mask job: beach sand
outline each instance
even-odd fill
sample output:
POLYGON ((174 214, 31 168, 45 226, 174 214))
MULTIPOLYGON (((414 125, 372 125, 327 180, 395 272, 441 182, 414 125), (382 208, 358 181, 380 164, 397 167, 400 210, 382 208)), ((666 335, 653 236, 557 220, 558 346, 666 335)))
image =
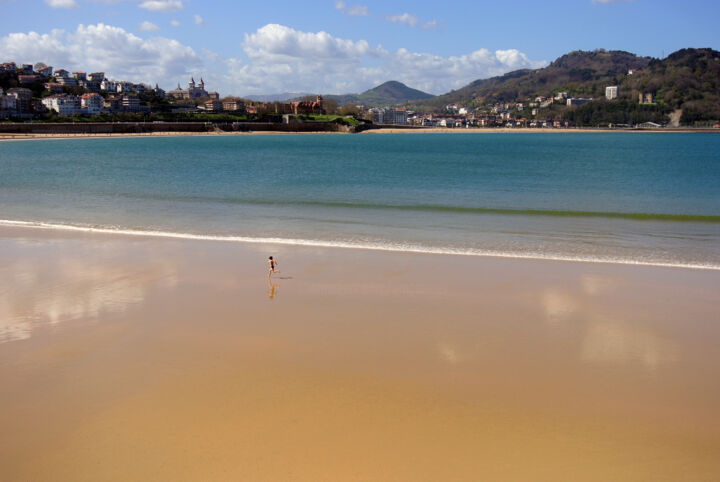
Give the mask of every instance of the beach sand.
MULTIPOLYGON (((629 133, 635 132, 676 133, 680 132, 693 133, 720 133, 720 129, 700 128, 631 129, 583 128, 450 128, 434 127, 412 128, 393 128, 387 127, 363 131, 359 134, 412 134, 429 133, 476 134, 499 133, 614 133, 620 132, 629 133)), ((169 132, 130 133, 108 134, 34 134, 12 133, 0 133, 0 141, 81 138, 139 137, 157 137, 206 136, 285 135, 345 135, 349 133, 324 131, 310 132, 256 131, 230 132, 215 131, 209 132, 169 132)))
POLYGON ((266 131, 241 131, 225 132, 221 131, 199 132, 171 131, 165 131, 163 132, 131 133, 78 133, 68 134, 62 133, 40 134, 10 133, 0 133, 0 141, 25 140, 60 139, 93 138, 160 137, 212 136, 236 136, 259 135, 314 135, 327 134, 332 135, 345 133, 337 132, 318 131, 300 132, 266 131))
POLYGON ((0 239, 0 480, 100 481, 104 480, 181 481, 274 480, 320 481, 581 480, 720 480, 720 328, 719 271, 548 261, 397 253, 350 249, 232 243, 3 227, 0 239), (281 273, 268 284, 266 256, 276 256, 281 273))

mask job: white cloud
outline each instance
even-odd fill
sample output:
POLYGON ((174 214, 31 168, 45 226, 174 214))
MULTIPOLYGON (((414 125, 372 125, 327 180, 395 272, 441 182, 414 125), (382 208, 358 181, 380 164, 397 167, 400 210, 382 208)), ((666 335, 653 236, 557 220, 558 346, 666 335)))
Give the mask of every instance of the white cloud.
POLYGON ((424 23, 421 28, 424 30, 428 30, 435 29, 439 26, 437 20, 434 19, 432 20, 424 23))
POLYGON ((345 14, 349 16, 368 16, 369 14, 368 7, 361 5, 348 6, 344 1, 340 0, 336 0, 334 5, 336 9, 345 14))
POLYGON ((398 23, 413 27, 417 24, 418 20, 417 17, 408 13, 398 14, 400 15, 386 16, 386 20, 392 23, 398 23))
POLYGON ((57 29, 45 34, 33 32, 25 33, 14 33, 0 38, 0 52, 17 62, 32 63, 39 61, 69 70, 96 71, 104 71, 108 77, 122 80, 173 85, 179 80, 200 70, 204 60, 191 48, 171 39, 156 37, 149 39, 143 39, 118 27, 101 24, 86 26, 80 24, 73 33, 57 29))
POLYGON ((245 37, 242 47, 250 62, 245 63, 238 58, 224 60, 224 68, 228 73, 223 82, 234 94, 271 93, 289 91, 301 91, 323 93, 341 93, 360 92, 389 80, 398 80, 414 88, 437 94, 461 87, 474 80, 501 74, 521 68, 537 68, 547 64, 543 61, 532 61, 523 53, 514 49, 492 52, 482 49, 460 56, 445 57, 401 49, 389 53, 380 46, 372 47, 364 40, 355 41, 336 38, 325 32, 301 32, 285 26, 270 24, 245 37))
POLYGON ((195 24, 199 25, 203 24, 203 18, 199 15, 195 14, 194 16, 194 20, 195 24))
POLYGON ((358 5, 349 8, 346 12, 347 15, 352 16, 368 16, 369 14, 368 10, 366 6, 358 5))
POLYGON ((404 49, 400 49, 392 55, 391 60, 386 67, 388 76, 394 71, 398 72, 397 79, 413 87, 432 93, 442 93, 454 88, 459 88, 476 79, 491 77, 522 68, 538 68, 547 64, 543 61, 532 61, 524 54, 516 50, 498 50, 493 53, 485 49, 480 49, 464 55, 445 57, 422 53, 413 53, 404 49))
POLYGON ((52 8, 61 8, 65 9, 76 8, 79 6, 74 0, 45 0, 45 3, 52 8))
POLYGON ((145 9, 152 11, 163 12, 170 12, 177 11, 183 9, 183 4, 181 0, 145 0, 139 4, 139 7, 145 9))
POLYGON ((283 92, 358 93, 389 80, 397 80, 415 88, 434 94, 441 94, 477 79, 499 75, 515 69, 543 67, 547 62, 530 60, 524 53, 514 49, 492 51, 481 49, 461 55, 448 57, 400 49, 390 53, 380 46, 371 46, 367 41, 337 38, 326 32, 304 32, 282 25, 270 24, 244 36, 239 54, 228 59, 208 50, 197 51, 172 39, 160 37, 144 39, 117 27, 99 24, 78 27, 76 31, 53 30, 44 34, 34 32, 10 34, 0 38, 0 50, 6 58, 19 63, 43 62, 66 70, 103 71, 111 78, 155 84, 172 88, 180 81, 184 83, 190 75, 203 76, 209 88, 226 95, 266 94, 283 92))
POLYGON ((159 27, 153 23, 148 21, 144 21, 139 25, 138 30, 142 32, 151 32, 158 31, 159 27))
POLYGON ((169 21, 170 25, 174 27, 179 27, 181 25, 180 22, 174 19, 169 21))
POLYGON ((336 38, 323 31, 316 33, 298 31, 286 26, 275 24, 269 24, 262 27, 252 34, 245 34, 243 45, 243 49, 250 58, 260 60, 301 58, 305 60, 329 60, 356 59, 364 55, 376 55, 383 52, 377 49, 372 49, 365 40, 355 41, 336 38))
POLYGON ((544 66, 544 62, 537 63, 532 61, 523 53, 515 49, 511 49, 507 50, 496 50, 495 55, 501 65, 513 70, 530 67, 531 68, 536 68, 544 66))

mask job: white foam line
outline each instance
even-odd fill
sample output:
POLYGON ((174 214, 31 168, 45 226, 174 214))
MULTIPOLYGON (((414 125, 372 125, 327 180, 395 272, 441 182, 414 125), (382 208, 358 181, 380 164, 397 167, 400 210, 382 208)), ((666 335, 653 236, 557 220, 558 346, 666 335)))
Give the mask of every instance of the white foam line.
POLYGON ((433 248, 411 245, 395 245, 368 243, 362 244, 305 239, 235 236, 202 235, 198 234, 143 230, 105 228, 101 227, 89 227, 41 222, 6 220, 0 219, 0 226, 19 227, 54 230, 121 235, 227 242, 236 242, 258 244, 272 244, 352 249, 361 249, 382 251, 469 256, 475 256, 520 259, 630 265, 720 271, 720 266, 708 264, 653 262, 613 258, 597 258, 577 256, 563 256, 532 253, 517 253, 497 251, 472 251, 443 248, 433 248))

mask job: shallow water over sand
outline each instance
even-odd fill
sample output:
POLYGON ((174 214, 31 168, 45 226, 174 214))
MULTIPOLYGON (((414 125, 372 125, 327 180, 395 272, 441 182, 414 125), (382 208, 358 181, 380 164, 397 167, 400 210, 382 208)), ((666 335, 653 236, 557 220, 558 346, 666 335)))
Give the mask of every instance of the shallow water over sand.
POLYGON ((5 229, 0 232, 0 462, 7 480, 710 480, 720 477, 720 464, 715 456, 720 446, 720 356, 715 348, 720 341, 719 310, 715 297, 720 281, 718 272, 541 261, 466 258, 282 246, 277 247, 55 232, 39 236, 37 230, 5 229), (282 272, 268 284, 264 261, 272 253, 282 272))
POLYGON ((614 261, 713 267, 720 270, 720 136, 712 134, 594 133, 561 134, 490 133, 473 135, 401 134, 386 136, 239 136, 164 138, 73 139, 3 143, 0 163, 0 225, 4 220, 52 223, 56 225, 232 238, 279 239, 289 243, 373 247, 403 251, 454 252, 468 254, 614 261))

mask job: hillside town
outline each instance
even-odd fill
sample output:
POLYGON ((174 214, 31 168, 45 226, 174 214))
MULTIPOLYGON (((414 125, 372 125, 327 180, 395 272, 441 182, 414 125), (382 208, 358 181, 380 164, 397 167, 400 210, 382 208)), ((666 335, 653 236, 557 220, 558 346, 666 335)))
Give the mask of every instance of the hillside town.
POLYGON ((132 113, 147 114, 154 112, 179 113, 223 113, 256 115, 265 113, 282 114, 325 114, 322 96, 283 103, 254 102, 232 97, 221 99, 217 92, 207 90, 203 78, 196 82, 192 76, 184 90, 178 82, 177 88, 166 92, 157 85, 153 87, 147 84, 112 80, 106 77, 104 72, 70 72, 62 68, 56 69, 43 63, 31 64, 17 64, 13 62, 0 63, 0 76, 17 80, 17 86, 6 89, 0 88, 0 119, 33 119, 51 116, 92 116, 102 114, 132 113))
MULTIPOLYGON (((407 107, 354 105, 349 108, 338 108, 337 103, 316 96, 282 102, 261 102, 232 97, 221 98, 218 92, 208 90, 202 77, 197 83, 192 76, 185 89, 178 83, 175 89, 168 91, 145 84, 107 78, 104 72, 70 72, 62 68, 55 69, 41 62, 33 64, 0 63, 0 77, 6 85, 17 84, 4 90, 0 85, 0 119, 21 120, 85 117, 89 118, 124 114, 147 115, 160 113, 173 115, 212 114, 224 114, 256 118, 269 115, 317 115, 343 113, 363 121, 381 125, 452 128, 487 127, 566 128, 572 125, 571 121, 542 116, 555 106, 578 107, 593 101, 593 98, 569 96, 567 92, 558 92, 548 97, 539 96, 514 102, 499 102, 470 107, 453 103, 431 112, 424 112, 407 107)), ((618 99, 620 93, 618 85, 607 85, 604 96, 608 100, 618 99)), ((637 103, 651 106, 655 101, 652 93, 640 93, 637 103)), ((636 126, 651 128, 663 127, 660 123, 646 122, 636 126)))
MULTIPOLYGON (((545 118, 542 111, 555 106, 578 107, 593 101, 593 98, 575 97, 569 96, 567 92, 557 92, 553 97, 538 96, 523 102, 506 102, 470 108, 457 104, 446 104, 441 112, 429 113, 416 112, 405 108, 381 107, 370 107, 366 112, 373 123, 382 124, 453 128, 472 127, 495 127, 566 128, 571 126, 571 121, 545 118)), ((639 105, 651 105, 655 103, 653 95, 649 93, 641 93, 638 99, 639 105)), ((618 99, 619 86, 607 86, 605 96, 607 100, 618 99)), ((661 124, 645 122, 636 126, 646 128, 660 128, 661 124)), ((631 127, 627 125, 618 125, 615 127, 631 127)))

